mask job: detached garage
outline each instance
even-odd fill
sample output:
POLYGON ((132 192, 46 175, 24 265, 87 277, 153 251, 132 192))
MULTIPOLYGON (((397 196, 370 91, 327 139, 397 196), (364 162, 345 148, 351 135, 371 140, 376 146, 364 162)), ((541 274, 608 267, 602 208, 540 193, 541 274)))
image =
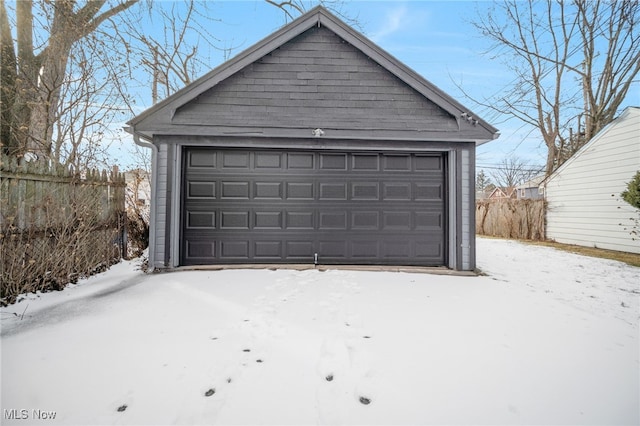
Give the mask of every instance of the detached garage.
POLYGON ((475 175, 475 146, 497 137, 495 129, 320 6, 296 20, 129 122, 136 143, 153 148, 150 263, 153 268, 171 268, 184 265, 255 264, 371 264, 443 266, 458 270, 475 269, 474 179, 475 175))

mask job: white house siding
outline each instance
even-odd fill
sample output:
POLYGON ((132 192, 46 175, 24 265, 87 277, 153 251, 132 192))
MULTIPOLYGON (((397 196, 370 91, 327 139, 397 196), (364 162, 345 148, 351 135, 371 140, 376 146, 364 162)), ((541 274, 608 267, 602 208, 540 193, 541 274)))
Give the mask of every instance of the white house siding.
POLYGON ((638 211, 621 199, 620 193, 625 190, 627 183, 640 168, 640 108, 628 108, 622 115, 598 134, 573 157, 560 167, 546 182, 545 189, 548 204, 547 219, 547 237, 559 242, 636 253, 640 253, 640 241, 633 239, 629 229, 633 223, 630 218, 638 218, 638 211))

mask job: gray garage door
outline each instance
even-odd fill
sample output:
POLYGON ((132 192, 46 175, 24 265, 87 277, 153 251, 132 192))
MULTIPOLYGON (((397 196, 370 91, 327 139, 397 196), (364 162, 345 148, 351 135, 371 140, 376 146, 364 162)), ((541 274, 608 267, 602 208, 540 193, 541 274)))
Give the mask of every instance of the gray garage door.
POLYGON ((183 167, 181 264, 284 263, 360 264, 444 265, 446 260, 445 163, 443 154, 403 154, 376 152, 349 153, 276 150, 255 151, 190 148, 183 152, 183 167))

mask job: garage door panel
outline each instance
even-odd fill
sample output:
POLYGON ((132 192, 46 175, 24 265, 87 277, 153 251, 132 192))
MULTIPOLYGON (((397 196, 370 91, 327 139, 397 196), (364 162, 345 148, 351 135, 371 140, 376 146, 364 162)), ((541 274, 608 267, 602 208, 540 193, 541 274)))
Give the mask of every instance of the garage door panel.
POLYGON ((223 230, 249 230, 249 223, 250 211, 224 211, 224 210, 220 212, 221 222, 219 227, 223 230))
POLYGON ((380 226, 379 218, 381 214, 377 211, 351 211, 351 228, 354 230, 371 231, 375 231, 379 230, 380 226))
POLYGON ((438 156, 426 156, 416 155, 414 158, 416 171, 442 171, 443 165, 442 157, 438 156))
POLYGON ((382 231, 408 230, 407 231, 412 229, 412 211, 382 211, 383 222, 382 220, 383 226, 382 231))
POLYGON ((315 252, 314 249, 314 245, 313 241, 308 241, 286 241, 286 245, 285 260, 303 260, 309 262, 313 257, 315 252))
POLYGON ((415 183, 414 183, 414 191, 415 197, 414 199, 418 201, 433 200, 439 201, 443 200, 443 184, 415 183))
POLYGON ((326 259, 339 260, 337 259, 344 260, 348 258, 347 241, 324 240, 326 241, 320 240, 318 246, 319 250, 318 251, 321 255, 318 260, 321 262, 328 260, 326 259))
POLYGON ((347 184, 343 182, 319 182, 319 200, 347 200, 347 184))
POLYGON ((216 168, 217 152, 212 150, 192 150, 187 153, 187 167, 196 169, 199 168, 216 168))
POLYGON ((250 153, 241 151, 222 151, 222 169, 245 169, 249 168, 250 153))
POLYGON ((187 197, 192 199, 201 198, 212 199, 216 197, 216 186, 215 182, 208 182, 192 181, 188 183, 186 194, 187 197))
POLYGON ((351 182, 351 199, 355 201, 355 200, 366 201, 374 201, 379 200, 379 182, 351 182))
POLYGON ((271 200, 279 200, 283 198, 283 182, 254 182, 254 199, 271 200))
POLYGON ((347 263, 440 265, 445 264, 446 248, 445 181, 444 158, 443 154, 327 153, 278 150, 262 151, 189 148, 184 153, 181 264, 313 262, 316 253, 321 263, 347 263))
POLYGON ((313 230, 315 227, 315 215, 313 211, 287 211, 285 214, 285 229, 299 230, 304 229, 309 230, 313 230))
POLYGON ((195 211, 191 210, 186 212, 186 229, 216 229, 216 212, 206 211, 195 211))
POLYGON ((319 154, 319 166, 320 170, 335 171, 342 171, 347 170, 347 153, 342 153, 340 154, 319 154))
POLYGON ((185 256, 187 260, 194 262, 205 260, 206 261, 211 261, 215 260, 216 256, 216 249, 215 251, 216 242, 215 240, 211 241, 209 240, 205 241, 191 240, 186 241, 186 250, 185 256))
POLYGON ((319 224, 318 229, 322 231, 325 230, 347 230, 347 217, 348 215, 346 211, 319 211, 319 224))
POLYGON ((442 231, 443 228, 442 215, 440 212, 415 212, 415 230, 421 230, 442 231))
POLYGON ((378 259, 380 258, 379 249, 380 242, 376 240, 365 240, 359 241, 355 240, 357 241, 352 241, 351 246, 352 251, 351 254, 354 259, 361 260, 370 259, 368 260, 378 259))
POLYGON ((416 242, 415 246, 416 250, 415 254, 417 258, 435 259, 439 259, 443 254, 443 248, 442 244, 432 244, 425 242, 416 242))
POLYGON ((376 154, 353 154, 351 164, 352 170, 356 172, 375 172, 379 171, 380 165, 380 155, 376 154))
POLYGON ((248 200, 250 197, 249 189, 250 185, 248 181, 221 181, 221 199, 239 199, 248 200))
POLYGON ((391 183, 383 183, 383 200, 404 201, 411 201, 411 182, 393 182, 391 183))
POLYGON ((288 153, 287 156, 288 163, 287 164, 288 169, 295 170, 310 170, 314 169, 315 161, 315 157, 313 153, 288 153))
POLYGON ((286 187, 286 199, 291 200, 303 200, 307 201, 314 200, 314 186, 313 182, 287 182, 286 187))
POLYGON ((383 155, 383 171, 411 171, 411 155, 407 154, 402 155, 383 155))
POLYGON ((263 152, 256 152, 254 155, 254 165, 255 169, 259 170, 266 169, 269 171, 273 171, 275 169, 281 169, 283 164, 283 154, 279 153, 263 152))
POLYGON ((254 223, 254 229, 259 230, 279 230, 283 228, 283 215, 281 211, 254 211, 255 218, 254 223))
POLYGON ((406 240, 390 240, 382 242, 382 257, 389 259, 389 258, 398 259, 407 259, 411 257, 411 242, 406 240))
POLYGON ((254 258, 261 260, 281 260, 283 257, 283 245, 282 241, 278 240, 272 241, 267 240, 265 241, 254 241, 254 258))
POLYGON ((244 260, 248 261, 250 259, 249 248, 249 241, 243 240, 221 240, 220 243, 220 256, 222 259, 237 260, 244 260))

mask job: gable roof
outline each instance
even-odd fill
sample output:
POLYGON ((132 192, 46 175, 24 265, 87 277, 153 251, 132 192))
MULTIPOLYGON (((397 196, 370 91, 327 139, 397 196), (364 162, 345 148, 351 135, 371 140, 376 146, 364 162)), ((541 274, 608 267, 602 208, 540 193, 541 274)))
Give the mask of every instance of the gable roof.
POLYGON ((546 175, 542 174, 537 176, 536 176, 516 186, 516 190, 517 189, 538 188, 543 181, 546 175))
POLYGON ((502 198, 514 198, 516 194, 515 195, 516 188, 514 187, 496 187, 488 196, 487 198, 491 199, 502 198))
POLYGON ((318 6, 239 54, 232 59, 222 64, 195 81, 132 119, 128 122, 131 132, 145 138, 150 138, 155 134, 161 134, 167 130, 177 110, 195 100, 201 95, 217 85, 315 26, 326 28, 331 31, 430 101, 452 116, 458 124, 460 134, 464 133, 464 141, 473 141, 479 144, 498 137, 497 129, 473 114, 461 104, 346 24, 321 6, 318 6))
POLYGON ((619 116, 603 128, 592 138, 558 168, 543 180, 540 185, 545 185, 549 182, 554 179, 568 167, 582 156, 586 152, 590 150, 593 145, 598 144, 600 140, 604 138, 609 132, 621 122, 625 120, 635 118, 636 120, 640 120, 640 107, 627 107, 619 116))

